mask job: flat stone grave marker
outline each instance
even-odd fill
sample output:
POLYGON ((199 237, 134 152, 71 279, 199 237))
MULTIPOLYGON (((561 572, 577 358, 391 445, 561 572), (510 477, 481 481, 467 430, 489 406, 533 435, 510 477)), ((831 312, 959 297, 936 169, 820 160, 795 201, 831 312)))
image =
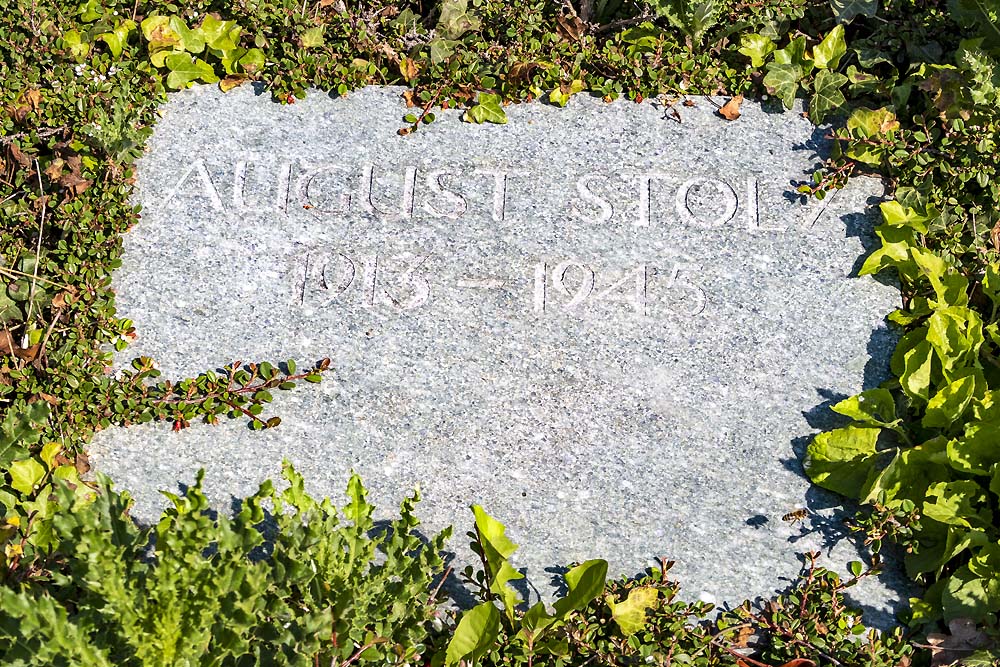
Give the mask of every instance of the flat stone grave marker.
MULTIPOLYGON (((673 573, 689 596, 733 603, 787 587, 800 569, 800 553, 816 548, 840 571, 858 552, 844 539, 837 499, 811 488, 798 461, 810 436, 832 424, 828 405, 884 379, 895 337, 883 322, 900 298, 895 288, 855 274, 867 247, 873 243, 871 210, 883 191, 877 180, 859 178, 823 201, 807 201, 795 192, 827 155, 828 140, 800 114, 747 102, 738 121, 725 121, 705 97, 671 111, 652 103, 604 102, 579 95, 564 110, 536 103, 510 106, 508 125, 469 125, 453 110, 405 138, 401 89, 368 88, 337 99, 319 92, 286 107, 247 86, 227 94, 204 86, 173 95, 137 169, 137 201, 143 208, 114 279, 120 315, 134 321, 138 338, 115 362, 121 367, 140 354, 156 359, 165 379, 187 378, 232 362, 333 359, 325 382, 278 394, 268 413, 282 417, 280 427, 255 433, 241 420, 172 432, 169 423, 113 428, 98 434, 91 447, 94 463, 136 497, 135 517, 150 522, 167 502, 156 490, 176 490, 206 468, 206 492, 223 508, 278 474, 286 457, 304 474, 312 492, 340 499, 349 470, 359 471, 386 518, 417 484, 425 497, 417 511, 428 533, 455 524, 458 562, 472 562, 464 538, 475 502, 502 521, 521 548, 513 560, 543 592, 557 565, 605 557, 617 574, 636 574, 659 555, 678 561, 673 573), (802 524, 781 519, 801 505, 813 510, 802 524)), ((869 609, 883 612, 899 602, 898 581, 869 581, 856 595, 869 609)))

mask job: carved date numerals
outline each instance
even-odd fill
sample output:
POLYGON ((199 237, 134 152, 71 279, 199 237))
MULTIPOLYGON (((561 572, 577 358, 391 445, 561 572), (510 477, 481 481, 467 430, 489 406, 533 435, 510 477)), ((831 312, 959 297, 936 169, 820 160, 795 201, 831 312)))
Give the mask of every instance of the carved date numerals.
POLYGON ((623 302, 638 315, 647 316, 656 311, 674 315, 692 316, 701 313, 707 305, 707 297, 703 290, 680 276, 688 268, 686 264, 674 262, 666 270, 645 264, 619 272, 609 271, 607 276, 599 276, 593 268, 581 262, 569 260, 551 264, 541 261, 534 266, 533 306, 535 313, 544 313, 556 309, 566 312, 573 312, 585 304, 606 301, 623 302))
POLYGON ((386 305, 402 310, 417 308, 427 302, 431 295, 430 284, 420 272, 420 267, 427 260, 427 255, 405 253, 384 257, 374 253, 349 256, 341 252, 314 252, 306 256, 304 278, 300 295, 300 302, 315 301, 329 301, 352 297, 362 306, 368 308, 386 305))

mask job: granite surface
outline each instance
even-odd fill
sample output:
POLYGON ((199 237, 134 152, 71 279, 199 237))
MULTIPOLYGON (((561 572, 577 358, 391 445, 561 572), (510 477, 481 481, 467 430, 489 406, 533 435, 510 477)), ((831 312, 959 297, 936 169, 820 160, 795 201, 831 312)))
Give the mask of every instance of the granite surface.
MULTIPOLYGON (((205 467, 207 492, 223 509, 292 460, 316 494, 340 496, 350 468, 361 473, 384 517, 415 484, 426 497, 418 511, 428 532, 453 523, 458 563, 468 560, 469 503, 483 504, 523 546, 514 559, 544 595, 555 566, 594 557, 608 558, 615 573, 636 574, 658 555, 672 559, 687 596, 731 602, 785 588, 800 568, 800 553, 815 548, 839 571, 857 554, 844 539, 837 499, 811 488, 797 461, 811 434, 833 424, 828 404, 883 379, 895 337, 883 320, 899 299, 897 289, 854 274, 872 240, 872 211, 883 191, 877 180, 859 179, 823 202, 803 202, 793 189, 820 164, 829 146, 802 114, 746 102, 740 120, 724 121, 707 98, 678 108, 680 122, 661 106, 575 97, 565 110, 539 104, 510 106, 507 126, 464 124, 453 110, 407 138, 397 134, 406 111, 397 88, 369 88, 338 100, 319 92, 287 107, 245 86, 225 95, 208 85, 172 95, 137 172, 142 221, 127 236, 123 263, 114 278, 120 316, 134 320, 138 338, 117 360, 119 368, 139 354, 154 357, 167 379, 179 379, 238 360, 334 360, 327 382, 279 394, 269 410, 284 420, 277 429, 252 433, 241 420, 173 433, 166 424, 100 432, 92 444, 93 463, 136 496, 136 517, 149 521, 166 502, 157 489, 177 490, 205 467), (800 506, 812 509, 810 519, 794 524, 780 518, 800 506)), ((891 573, 857 590, 873 620, 906 596, 891 573)))

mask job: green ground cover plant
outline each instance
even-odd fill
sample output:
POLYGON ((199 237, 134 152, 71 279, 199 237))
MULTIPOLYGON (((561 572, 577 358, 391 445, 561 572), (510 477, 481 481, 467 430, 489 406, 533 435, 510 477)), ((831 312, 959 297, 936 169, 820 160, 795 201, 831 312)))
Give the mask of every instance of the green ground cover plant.
POLYGON ((1000 215, 996 157, 1000 94, 1000 4, 995 0, 363 0, 86 0, 0 0, 0 514, 0 660, 5 664, 483 664, 832 665, 989 664, 996 661, 1000 602, 1000 215), (159 419, 182 429, 195 419, 244 418, 252 428, 274 428, 281 420, 264 412, 274 393, 321 379, 330 362, 241 362, 191 378, 161 379, 152 359, 136 359, 130 372, 109 377, 110 349, 125 349, 135 329, 115 314, 110 278, 119 261, 122 236, 141 216, 129 202, 134 168, 167 91, 198 83, 228 88, 260 81, 278 103, 293 103, 313 87, 344 94, 368 84, 403 84, 410 112, 400 119, 401 135, 421 130, 439 108, 462 107, 469 122, 505 123, 507 103, 534 100, 564 107, 576 95, 659 100, 667 107, 692 94, 726 95, 725 117, 736 117, 741 95, 769 95, 787 105, 804 96, 813 122, 832 122, 836 153, 800 192, 821 198, 857 173, 880 174, 892 195, 882 207, 881 247, 867 258, 861 272, 893 275, 901 284, 901 307, 889 317, 905 332, 891 363, 895 379, 834 406, 845 423, 811 442, 804 466, 814 482, 862 503, 854 527, 876 555, 888 540, 903 545, 908 573, 927 588, 897 632, 869 634, 843 603, 843 591, 871 569, 858 563, 847 581, 807 560, 803 578, 787 595, 710 617, 708 605, 680 603, 667 566, 639 580, 607 582, 600 560, 569 569, 566 596, 553 607, 522 608, 510 585, 512 544, 482 508, 474 512, 473 548, 482 555, 482 570, 464 573, 482 603, 459 615, 431 603, 442 568, 439 541, 418 548, 411 502, 390 530, 373 533, 360 481, 352 478, 342 524, 332 506, 309 499, 289 469, 290 492, 263 488, 234 519, 212 516, 197 485, 149 532, 127 519, 127 497, 87 482, 86 442, 99 429, 159 419))

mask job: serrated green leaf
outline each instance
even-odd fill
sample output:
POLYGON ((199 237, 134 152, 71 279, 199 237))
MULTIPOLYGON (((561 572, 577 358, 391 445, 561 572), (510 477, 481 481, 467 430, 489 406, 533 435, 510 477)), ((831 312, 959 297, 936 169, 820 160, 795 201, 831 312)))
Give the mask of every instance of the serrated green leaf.
POLYGON ((989 475, 998 460, 998 443, 1000 443, 1000 422, 977 422, 966 425, 964 435, 949 442, 947 451, 949 464, 955 469, 967 473, 977 475, 989 475))
POLYGON ((859 426, 849 426, 817 435, 807 448, 804 466, 807 474, 814 483, 846 496, 857 498, 869 477, 873 475, 877 459, 876 446, 881 429, 877 427, 859 426))
POLYGON ((935 394, 928 402, 924 417, 921 422, 925 427, 934 428, 945 428, 959 421, 971 403, 976 387, 976 378, 970 375, 958 379, 946 385, 935 394))
POLYGON ((945 621, 960 618, 966 618, 976 621, 983 621, 988 614, 1000 611, 1000 578, 995 577, 985 578, 975 576, 967 566, 961 568, 948 578, 942 596, 942 603, 945 621))
POLYGON ((893 458, 866 486, 860 498, 865 503, 882 502, 891 507, 898 507, 902 500, 923 501, 927 487, 934 482, 950 481, 951 475, 947 465, 947 439, 941 437, 927 441, 917 446, 897 451, 893 458))
POLYGON ((922 509, 923 515, 940 523, 967 528, 983 528, 990 525, 991 515, 987 508, 976 508, 985 502, 984 488, 972 480, 955 480, 957 481, 935 483, 928 487, 922 509))
POLYGON ((925 338, 904 354, 903 359, 904 366, 900 379, 900 383, 905 393, 912 399, 928 400, 930 396, 932 375, 934 371, 934 351, 929 342, 925 338))
POLYGON ((863 424, 875 426, 885 426, 896 420, 896 405, 891 393, 887 389, 877 388, 862 392, 857 395, 844 400, 832 406, 832 410, 863 424))

